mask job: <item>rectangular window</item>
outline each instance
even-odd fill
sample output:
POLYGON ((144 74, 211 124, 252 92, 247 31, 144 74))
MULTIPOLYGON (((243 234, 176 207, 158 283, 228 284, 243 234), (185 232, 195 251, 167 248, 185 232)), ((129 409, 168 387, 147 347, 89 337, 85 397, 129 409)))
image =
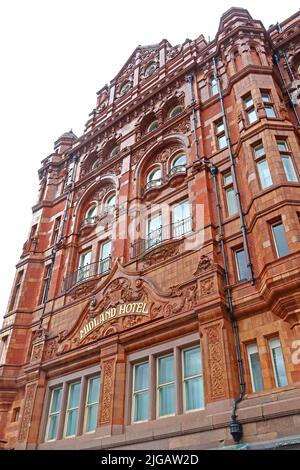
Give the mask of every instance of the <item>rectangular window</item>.
POLYGON ((265 159, 258 161, 257 164, 257 165, 259 176, 262 189, 264 189, 272 185, 273 184, 272 179, 267 160, 265 159))
POLYGON ((282 155, 281 158, 287 181, 291 182, 295 182, 298 181, 298 180, 295 169, 293 163, 292 158, 288 155, 282 155))
POLYGON ((149 417, 149 362, 143 362, 145 363, 138 364, 134 366, 133 395, 133 422, 147 421, 149 417))
POLYGON ((174 361, 174 355, 169 355, 157 359, 157 398, 158 408, 157 413, 159 417, 174 415, 175 411, 175 384, 174 361))
POLYGON ((80 382, 76 382, 69 385, 68 401, 67 406, 66 412, 65 423, 64 436, 67 437, 75 436, 77 432, 78 410, 79 410, 80 388, 80 382))
POLYGON ((273 102, 272 101, 270 93, 266 91, 262 91, 264 92, 261 92, 262 100, 264 104, 265 108, 266 116, 269 118, 275 118, 276 116, 276 115, 273 102))
POLYGON ((0 365, 4 364, 5 363, 6 355, 8 344, 8 335, 3 337, 2 337, 0 345, 0 365))
POLYGON ((159 214, 149 219, 148 218, 147 235, 147 242, 146 247, 149 248, 158 244, 162 241, 162 221, 161 214, 159 214))
POLYGON ((57 243, 59 234, 60 227, 61 221, 61 217, 59 217, 55 219, 53 231, 51 244, 53 245, 57 243))
POLYGON ((49 282, 51 266, 49 265, 50 266, 46 266, 43 281, 43 285, 42 289, 41 300, 40 298, 41 303, 45 303, 47 299, 48 292, 47 291, 48 282, 49 282))
POLYGON ((79 260, 78 268, 77 281, 79 282, 83 280, 88 278, 90 275, 90 271, 91 257, 92 251, 88 251, 81 254, 79 260))
POLYGON ((285 386, 288 384, 282 350, 279 338, 273 338, 269 340, 269 345, 271 356, 272 363, 274 374, 276 386, 279 387, 285 386))
POLYGON ((257 116, 255 108, 253 99, 251 95, 251 94, 244 98, 244 107, 247 117, 248 123, 251 124, 257 121, 257 116))
POLYGON ((97 377, 93 377, 88 380, 87 393, 86 399, 85 414, 85 422, 84 429, 86 433, 89 432, 95 431, 96 427, 97 427, 97 423, 99 404, 100 379, 99 376, 97 377))
POLYGON ((284 153, 289 152, 289 149, 286 141, 284 140, 277 140, 277 144, 279 152, 283 152, 284 153))
POLYGON ((237 272, 238 277, 238 281, 244 281, 248 279, 248 275, 246 261, 244 249, 240 249, 235 251, 235 257, 237 272))
POLYGON ((251 380, 252 388, 253 392, 258 392, 264 390, 260 362, 259 357, 258 348, 256 343, 252 343, 247 346, 247 349, 249 365, 251 380))
POLYGON ((265 152, 264 147, 262 143, 259 144, 253 147, 255 158, 260 158, 265 156, 265 152))
POLYGON ((100 257, 99 266, 99 273, 105 273, 109 271, 110 267, 110 260, 112 243, 110 239, 101 245, 100 257))
POLYGON ((177 204, 172 207, 172 234, 173 238, 181 237, 183 235, 191 231, 190 205, 188 199, 177 204))
POLYGON ((59 422, 59 417, 61 409, 62 391, 62 387, 58 387, 51 391, 51 396, 50 405, 47 423, 46 436, 46 441, 51 441, 57 439, 58 426, 59 422))
POLYGON ((16 308, 19 298, 20 291, 23 275, 24 271, 20 271, 17 275, 17 278, 13 294, 10 306, 10 310, 12 310, 16 308))
POLYGON ((281 221, 272 225, 272 231, 276 250, 277 256, 280 257, 284 256, 289 254, 289 248, 286 236, 286 233, 283 225, 281 221))
POLYGON ((220 150, 226 147, 227 147, 226 137, 225 134, 225 130, 223 120, 221 120, 215 124, 215 131, 218 142, 218 147, 220 150))
POLYGON ((227 208, 228 215, 231 216, 237 213, 237 207, 235 194, 233 184, 233 180, 231 172, 226 174, 223 177, 225 193, 226 196, 227 208))
POLYGON ((190 411, 204 408, 204 395, 203 378, 202 363, 200 347, 195 347, 183 351, 183 383, 184 411, 190 411))

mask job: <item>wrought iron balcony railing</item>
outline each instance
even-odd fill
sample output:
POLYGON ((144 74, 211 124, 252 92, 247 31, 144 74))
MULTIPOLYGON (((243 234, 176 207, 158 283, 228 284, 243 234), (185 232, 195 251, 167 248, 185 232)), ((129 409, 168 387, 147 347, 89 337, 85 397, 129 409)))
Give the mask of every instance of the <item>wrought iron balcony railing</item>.
POLYGON ((80 229, 81 229, 87 226, 96 224, 97 220, 97 216, 92 216, 94 217, 88 217, 84 219, 80 225, 80 229))
POLYGON ((172 167, 168 175, 168 179, 175 175, 185 175, 187 171, 186 166, 184 165, 178 165, 173 167, 172 167))
POLYGON ((62 293, 67 291, 77 284, 87 280, 91 278, 103 275, 109 272, 111 265, 111 256, 94 263, 89 264, 79 268, 78 270, 72 273, 65 278, 64 278, 62 286, 62 293))
POLYGON ((144 188, 144 193, 149 190, 151 189, 158 188, 163 185, 163 180, 164 179, 160 178, 159 179, 148 181, 144 188))
POLYGON ((131 258, 137 258, 141 257, 144 253, 162 243, 169 240, 174 239, 178 239, 192 231, 192 217, 188 217, 175 223, 165 226, 161 226, 156 229, 152 231, 144 238, 137 239, 135 242, 131 243, 131 258))

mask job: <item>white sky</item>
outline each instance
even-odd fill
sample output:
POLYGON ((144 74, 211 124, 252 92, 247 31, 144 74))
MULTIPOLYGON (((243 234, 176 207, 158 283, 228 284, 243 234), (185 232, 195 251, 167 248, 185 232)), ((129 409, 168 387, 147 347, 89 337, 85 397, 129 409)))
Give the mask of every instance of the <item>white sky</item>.
POLYGON ((246 7, 255 19, 261 19, 266 27, 284 20, 299 9, 299 0, 289 0, 283 3, 257 0, 214 0, 203 2, 196 0, 153 0, 149 1, 127 0, 104 1, 94 0, 1 0, 0 5, 0 34, 1 54, 0 91, 0 125, 2 146, 0 195, 1 207, 1 224, 0 239, 2 250, 0 268, 0 318, 4 314, 22 246, 27 237, 31 220, 31 208, 37 200, 38 184, 37 170, 40 166, 40 161, 52 152, 54 141, 64 132, 72 128, 78 137, 82 132, 90 111, 95 107, 97 91, 114 77, 129 57, 137 45, 155 44, 165 38, 174 45, 182 42, 187 38, 194 39, 202 34, 213 39, 217 30, 221 14, 232 6, 246 7))

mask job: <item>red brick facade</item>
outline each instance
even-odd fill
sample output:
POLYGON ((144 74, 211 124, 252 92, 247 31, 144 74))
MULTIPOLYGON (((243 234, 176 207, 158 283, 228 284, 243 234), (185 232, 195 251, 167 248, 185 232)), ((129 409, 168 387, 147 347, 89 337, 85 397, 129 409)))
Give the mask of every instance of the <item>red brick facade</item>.
POLYGON ((300 13, 296 14, 282 23, 267 30, 245 10, 232 8, 222 16, 216 38, 208 44, 203 36, 174 47, 165 40, 156 45, 137 48, 116 77, 98 93, 96 108, 90 115, 84 134, 79 139, 71 132, 62 135, 55 143, 54 152, 41 162, 39 201, 34 207, 30 233, 17 266, 16 279, 1 332, 0 395, 0 438, 2 447, 21 449, 91 448, 154 449, 214 448, 234 444, 232 424, 243 426, 242 442, 255 447, 260 442, 274 443, 300 434, 300 209, 299 88, 300 78, 300 13), (187 400, 184 390, 183 351, 192 346, 201 347, 204 406, 192 412, 185 412, 187 400), (167 417, 158 416, 158 359, 167 354, 174 359, 174 411, 167 417), (135 366, 145 361, 149 367, 147 419, 133 421, 133 377, 135 366), (92 373, 101 375, 97 424, 95 432, 85 433, 86 382, 92 373), (81 384, 75 436, 65 438, 64 416, 69 408, 68 390, 74 381, 81 384), (52 393, 55 386, 62 386, 62 400, 56 438, 48 441, 45 437, 52 393), (253 385, 255 371, 252 359, 258 361, 261 372, 261 386, 253 385), (232 420, 233 402, 241 394, 236 411, 237 419, 232 420), (238 363, 243 365, 239 375, 238 363))

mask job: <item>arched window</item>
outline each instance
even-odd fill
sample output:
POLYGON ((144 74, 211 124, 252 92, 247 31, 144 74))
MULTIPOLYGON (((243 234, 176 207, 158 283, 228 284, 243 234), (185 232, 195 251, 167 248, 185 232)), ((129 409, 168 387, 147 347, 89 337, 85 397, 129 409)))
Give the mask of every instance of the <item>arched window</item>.
POLYGON ((93 163, 91 167, 91 171, 97 168, 99 164, 99 162, 97 158, 93 163))
POLYGON ((147 67, 145 71, 145 75, 148 76, 150 76, 154 74, 157 68, 157 64, 155 62, 151 62, 147 67))
POLYGON ((169 118, 172 118, 180 114, 183 110, 183 106, 179 105, 177 105, 171 109, 169 113, 169 118))
POLYGON ((159 126, 159 124, 157 120, 155 120, 151 122, 147 128, 147 133, 150 133, 157 129, 159 126))
POLYGON ((122 96, 126 94, 129 90, 131 87, 131 83, 128 81, 124 83, 121 88, 120 92, 120 96, 122 96))
POLYGON ((93 219, 96 215, 96 205, 94 205, 88 209, 86 213, 85 219, 93 219))
POLYGON ((210 87, 210 95, 213 96, 217 95, 218 93, 218 88, 217 81, 214 76, 211 76, 209 81, 210 87))
POLYGON ((114 194, 110 196, 109 196, 107 200, 106 201, 105 205, 105 209, 108 213, 112 213, 114 210, 116 203, 116 195, 114 194))
POLYGON ((148 175, 147 178, 147 182, 146 189, 147 189, 160 186, 161 184, 161 168, 159 167, 157 167, 151 171, 148 175))
POLYGON ((181 152, 174 157, 171 164, 171 171, 170 173, 171 175, 181 173, 186 173, 186 168, 187 158, 185 153, 183 152, 181 152))

